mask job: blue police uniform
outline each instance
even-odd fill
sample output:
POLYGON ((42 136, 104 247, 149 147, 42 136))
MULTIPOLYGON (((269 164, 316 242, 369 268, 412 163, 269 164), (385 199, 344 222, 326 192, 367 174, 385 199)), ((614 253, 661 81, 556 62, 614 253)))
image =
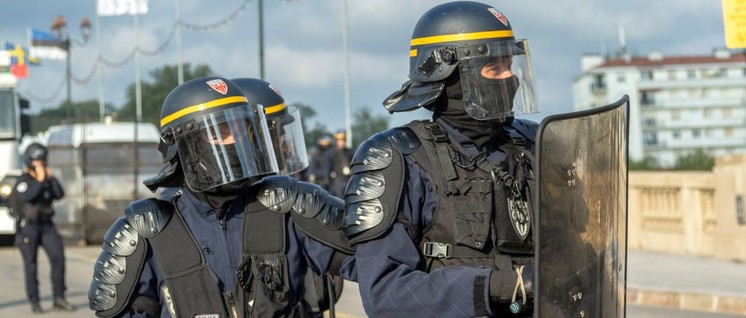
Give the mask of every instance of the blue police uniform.
MULTIPOLYGON (((228 203, 224 219, 219 221, 213 208, 208 204, 199 200, 186 190, 176 202, 176 206, 199 247, 207 263, 218 279, 223 293, 235 291, 238 284, 236 274, 241 260, 244 219, 245 197, 239 197, 228 203)), ((320 274, 327 271, 334 250, 316 241, 297 228, 291 218, 287 223, 287 259, 290 289, 289 303, 294 304, 302 299, 305 286, 304 276, 308 268, 320 274)), ((160 293, 160 287, 166 282, 151 251, 147 255, 134 293, 157 300, 161 308, 159 317, 171 317, 167 305, 160 293)), ((128 308, 123 317, 147 317, 146 313, 137 313, 128 308)))
POLYGON ((350 177, 350 162, 353 156, 353 154, 351 150, 347 148, 340 149, 335 146, 332 146, 323 153, 322 160, 322 173, 327 183, 327 191, 331 194, 340 198, 344 197, 344 192, 350 177))
MULTIPOLYGON (((386 233, 374 239, 358 243, 355 262, 361 294, 366 312, 373 317, 474 317, 486 312, 490 317, 496 315, 490 307, 489 290, 488 284, 475 284, 476 281, 488 282, 492 269, 475 267, 460 266, 440 268, 430 272, 426 270, 427 265, 409 233, 422 233, 431 223, 437 207, 437 194, 425 172, 407 156, 406 163, 405 181, 402 197, 399 204, 399 218, 386 233)), ((480 154, 471 140, 439 119, 435 121, 466 150, 469 156, 473 158, 480 154)), ((505 154, 498 148, 492 149, 486 148, 486 159, 491 162, 499 162, 505 160, 505 154)))
POLYGON ((50 177, 42 183, 38 181, 28 173, 23 173, 16 182, 13 195, 14 205, 14 212, 19 220, 20 228, 16 235, 15 245, 18 245, 24 261, 27 298, 33 303, 39 303, 39 296, 37 272, 37 265, 38 247, 42 246, 47 254, 51 267, 51 276, 53 292, 55 299, 64 297, 64 293, 66 289, 64 277, 65 263, 63 241, 52 221, 53 213, 52 202, 64 196, 63 188, 55 177, 50 177))

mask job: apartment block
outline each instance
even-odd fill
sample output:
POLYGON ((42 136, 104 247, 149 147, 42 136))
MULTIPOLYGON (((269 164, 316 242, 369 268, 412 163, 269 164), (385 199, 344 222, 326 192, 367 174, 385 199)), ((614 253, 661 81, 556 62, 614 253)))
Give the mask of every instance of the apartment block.
POLYGON ((746 153, 746 65, 745 52, 722 49, 714 49, 710 55, 665 56, 659 52, 653 52, 645 56, 634 56, 623 51, 612 57, 605 57, 599 54, 584 54, 581 59, 582 73, 573 80, 573 103, 575 111, 601 106, 615 101, 625 94, 630 96, 630 122, 629 149, 630 159, 637 160, 650 156, 663 166, 672 166, 677 158, 700 149, 713 156, 746 153))

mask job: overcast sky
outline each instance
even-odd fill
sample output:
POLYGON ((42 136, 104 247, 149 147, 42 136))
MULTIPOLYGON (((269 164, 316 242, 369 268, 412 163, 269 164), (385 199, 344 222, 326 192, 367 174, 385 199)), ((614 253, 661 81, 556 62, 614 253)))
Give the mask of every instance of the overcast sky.
MULTIPOLYGON (((666 55, 703 55, 724 44, 721 1, 715 0, 514 0, 510 1, 484 1, 499 9, 508 17, 518 38, 528 38, 533 51, 532 61, 541 114, 533 118, 572 110, 571 83, 580 72, 580 58, 583 53, 603 53, 618 46, 619 27, 624 27, 627 46, 633 53, 644 54, 656 49, 666 55)), ((343 19, 342 0, 304 0, 286 1, 264 0, 265 60, 265 78, 280 89, 288 103, 301 102, 313 106, 318 112, 316 119, 332 130, 344 128, 344 76, 342 34, 343 19)), ((380 115, 387 114, 380 102, 404 82, 408 71, 409 42, 415 23, 426 10, 446 0, 349 0, 349 24, 351 67, 351 104, 354 111, 366 105, 380 115)), ((203 32, 184 29, 183 49, 185 62, 208 65, 220 75, 228 78, 243 77, 259 77, 257 6, 254 0, 243 13, 228 24, 203 32)), ((65 15, 72 38, 79 38, 78 24, 85 15, 95 23, 95 0, 0 0, 0 40, 27 43, 27 28, 48 29, 56 16, 65 15)), ((133 16, 101 17, 101 38, 93 37, 85 47, 73 49, 73 76, 81 80, 90 74, 97 51, 97 41, 102 41, 102 57, 113 62, 125 59, 135 44, 133 16)), ((32 92, 32 110, 58 106, 65 98, 65 90, 56 90, 64 80, 65 61, 43 60, 41 66, 31 68, 29 78, 20 82, 21 93, 32 92), (51 102, 42 101, 55 97, 51 102)), ((141 45, 144 50, 154 50, 167 39, 175 20, 175 1, 149 1, 149 14, 140 17, 141 45)), ((223 20, 240 7, 245 0, 181 0, 183 21, 190 24, 209 25, 223 20)), ((134 62, 119 68, 103 67, 105 101, 119 107, 124 104, 126 87, 134 81, 134 62)), ((174 40, 160 55, 142 57, 142 77, 150 82, 149 71, 177 61, 177 48, 174 40)), ((73 101, 98 99, 98 79, 93 77, 87 85, 72 84, 73 101)), ((393 125, 398 125, 420 116, 427 116, 426 111, 407 114, 397 113, 390 118, 393 125)))

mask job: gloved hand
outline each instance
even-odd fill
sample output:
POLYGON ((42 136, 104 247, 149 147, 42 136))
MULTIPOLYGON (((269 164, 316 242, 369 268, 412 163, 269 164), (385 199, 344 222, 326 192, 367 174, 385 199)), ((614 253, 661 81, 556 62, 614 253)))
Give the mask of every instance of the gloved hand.
POLYGON ((533 299, 534 289, 534 264, 529 264, 517 267, 514 271, 493 271, 490 276, 489 290, 491 299, 493 302, 506 304, 510 302, 511 311, 515 313, 521 312, 528 307, 529 301, 533 299))

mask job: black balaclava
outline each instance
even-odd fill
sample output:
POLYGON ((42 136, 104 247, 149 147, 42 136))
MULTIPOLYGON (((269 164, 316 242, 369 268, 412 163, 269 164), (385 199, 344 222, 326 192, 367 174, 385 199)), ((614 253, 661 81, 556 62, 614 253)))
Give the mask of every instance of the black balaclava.
POLYGON ((440 106, 434 109, 434 119, 441 118, 450 126, 469 138, 475 143, 476 147, 480 150, 502 131, 501 126, 512 123, 512 116, 503 121, 485 121, 477 120, 472 117, 465 111, 460 76, 458 72, 454 72, 445 81, 445 95, 441 95, 439 99, 446 99, 435 102, 440 106))
POLYGON ((253 178, 245 178, 201 192, 193 191, 188 185, 184 184, 184 188, 201 201, 209 204, 215 210, 216 216, 220 219, 224 218, 227 203, 232 201, 238 197, 242 192, 245 186, 251 182, 253 178))

